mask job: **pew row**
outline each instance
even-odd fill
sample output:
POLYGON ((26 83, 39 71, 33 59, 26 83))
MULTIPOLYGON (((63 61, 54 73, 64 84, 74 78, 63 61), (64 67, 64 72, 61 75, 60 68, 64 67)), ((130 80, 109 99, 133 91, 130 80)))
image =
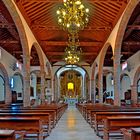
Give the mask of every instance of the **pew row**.
POLYGON ((36 134, 38 139, 39 140, 43 140, 43 130, 42 125, 43 127, 42 120, 41 122, 40 118, 34 117, 31 118, 27 117, 17 118, 19 117, 0 117, 0 128, 3 129, 8 129, 6 128, 11 129, 17 131, 24 131, 26 135, 27 134, 36 134))
POLYGON ((95 112, 94 115, 94 126, 93 127, 96 133, 96 134, 100 136, 99 133, 98 125, 99 127, 99 124, 101 129, 101 125, 103 129, 103 120, 107 118, 108 117, 120 117, 131 116, 129 117, 134 116, 140 116, 140 112, 95 112))
POLYGON ((133 127, 139 127, 140 125, 140 117, 138 116, 124 116, 118 117, 120 116, 116 117, 118 116, 114 117, 108 117, 105 119, 104 120, 104 126, 103 130, 104 132, 103 139, 105 140, 109 140, 109 136, 110 132, 113 132, 120 131, 121 128, 125 128, 129 129, 133 127))
POLYGON ((124 128, 122 129, 121 130, 123 134, 123 140, 140 140, 140 127, 136 128, 132 128, 129 130, 124 128))
POLYGON ((43 132, 48 135, 50 134, 51 130, 51 117, 49 113, 43 112, 45 113, 41 112, 27 112, 25 113, 18 112, 14 113, 0 113, 0 118, 6 117, 10 117, 13 118, 11 117, 20 118, 27 117, 25 118, 30 117, 28 118, 38 117, 42 122, 43 132))

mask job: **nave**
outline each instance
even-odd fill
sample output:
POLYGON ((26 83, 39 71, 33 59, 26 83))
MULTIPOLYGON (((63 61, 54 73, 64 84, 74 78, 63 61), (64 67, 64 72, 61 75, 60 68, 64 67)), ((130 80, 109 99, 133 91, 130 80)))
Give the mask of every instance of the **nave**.
MULTIPOLYGON (((85 120, 79 111, 73 106, 69 106, 68 108, 63 115, 56 126, 52 131, 49 137, 48 136, 45 140, 77 140, 104 140, 101 137, 97 136, 94 130, 85 120)), ((121 134, 119 132, 119 135, 116 135, 116 132, 114 136, 112 132, 112 137, 108 138, 111 140, 122 140, 123 138, 121 134)), ((103 137, 103 130, 102 132, 101 131, 103 137)))
POLYGON ((48 137, 44 140, 102 140, 98 136, 97 137, 94 131, 90 126, 84 119, 78 110, 74 107, 69 107, 65 112, 54 129, 52 131, 49 137, 48 137))

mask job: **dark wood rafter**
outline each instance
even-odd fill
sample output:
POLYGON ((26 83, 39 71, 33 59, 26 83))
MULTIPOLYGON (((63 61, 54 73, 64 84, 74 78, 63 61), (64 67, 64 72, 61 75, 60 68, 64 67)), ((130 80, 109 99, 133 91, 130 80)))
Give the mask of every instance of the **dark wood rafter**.
POLYGON ((0 44, 19 44, 19 41, 13 40, 0 40, 0 44))
MULTIPOLYGON (((112 27, 110 26, 89 26, 87 27, 83 30, 88 31, 101 30, 106 30, 104 31, 108 30, 112 30, 112 27)), ((49 31, 55 30, 53 31, 59 30, 63 30, 59 28, 61 27, 51 26, 47 27, 46 25, 42 25, 40 24, 38 25, 34 24, 36 25, 31 25, 31 28, 34 29, 44 28, 46 30, 51 30, 49 31)))
MULTIPOLYGON (((64 60, 63 59, 64 52, 67 45, 68 38, 68 34, 59 27, 57 22, 55 13, 59 5, 62 4, 63 0, 14 0, 21 13, 25 19, 27 23, 31 29, 35 37, 39 43, 47 57, 50 61, 52 65, 56 62, 64 60)), ((99 53, 102 48, 104 44, 114 27, 124 10, 129 0, 87 0, 87 6, 90 10, 90 18, 88 26, 84 30, 79 33, 80 48, 82 49, 82 61, 88 62, 90 66, 91 65, 99 53)), ((11 54, 13 54, 16 58, 21 59, 21 57, 17 57, 22 55, 22 50, 20 47, 19 35, 11 31, 14 30, 17 32, 16 27, 13 22, 9 21, 8 13, 4 9, 2 14, 7 21, 8 22, 1 22, 0 25, 1 36, 0 37, 0 43, 3 47, 9 51, 11 50, 11 54), (14 38, 17 36, 19 38, 14 38)), ((32 65, 39 65, 39 61, 36 59, 31 61, 32 65)), ((129 55, 131 51, 122 50, 122 55, 129 55)), ((137 26, 129 27, 127 28, 134 28, 138 30, 140 28, 137 26)), ((112 55, 109 51, 107 55, 108 59, 112 55)), ((32 51, 33 58, 36 54, 35 50, 32 51)), ((137 38, 138 35, 134 34, 132 38, 137 38)), ((107 58, 106 63, 111 63, 107 58)), ((128 43, 123 45, 126 46, 128 43)))
MULTIPOLYGON (((119 3, 123 3, 121 2, 128 3, 129 0, 88 0, 88 2, 97 3, 104 2, 109 3, 107 2, 116 3, 116 2, 119 3)), ((45 2, 53 3, 60 2, 64 2, 61 0, 38 0, 37 2, 42 2, 47 3, 45 2)), ((28 0, 16 0, 17 4, 19 2, 25 2, 23 3, 27 2, 30 2, 28 0)), ((37 1, 35 0, 30 0, 30 1, 31 2, 35 2, 37 1)))
MULTIPOLYGON (((16 30, 15 29, 17 28, 7 28, 11 35, 17 40, 19 40, 19 36, 16 30)), ((5 24, 9 24, 9 23, 5 17, 4 16, 4 11, 1 11, 1 16, 0 14, 2 21, 1 20, 2 23, 1 24, 5 25, 3 24, 7 25, 5 24)), ((7 26, 5 26, 5 27, 6 27, 7 26)))
MULTIPOLYGON (((48 45, 48 46, 67 46, 68 43, 67 42, 60 42, 60 41, 44 41, 46 43, 46 45, 48 45)), ((102 42, 80 42, 80 46, 101 46, 102 45, 102 42)), ((43 40, 42 40, 43 41, 43 40)))
POLYGON ((132 32, 134 29, 135 28, 130 28, 133 26, 138 24, 139 22, 140 24, 140 16, 139 14, 135 20, 132 25, 129 25, 124 36, 124 40, 128 38, 128 37, 132 32))
POLYGON ((133 46, 137 45, 140 46, 140 41, 126 41, 128 42, 123 42, 123 45, 133 46))

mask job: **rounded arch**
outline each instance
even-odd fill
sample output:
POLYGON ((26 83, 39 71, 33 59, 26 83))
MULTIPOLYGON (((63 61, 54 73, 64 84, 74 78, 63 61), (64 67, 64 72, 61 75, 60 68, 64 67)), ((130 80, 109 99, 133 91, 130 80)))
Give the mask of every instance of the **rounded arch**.
MULTIPOLYGON (((114 104, 116 105, 120 105, 120 96, 121 92, 120 81, 120 72, 121 74, 120 65, 121 51, 121 47, 126 28, 133 11, 134 11, 135 8, 140 1, 138 0, 131 0, 128 4, 128 5, 125 10, 121 19, 117 34, 114 48, 114 91, 115 97, 114 104)), ((132 96, 133 99, 131 100, 135 100, 134 102, 136 101, 136 97, 132 96)))
POLYGON ((132 98, 134 104, 138 102, 138 92, 137 94, 138 90, 137 87, 137 83, 140 78, 140 67, 139 65, 138 69, 137 69, 133 79, 133 85, 131 87, 131 95, 133 95, 132 98))
POLYGON ((29 99, 30 93, 30 85, 29 87, 30 79, 30 61, 29 48, 28 41, 25 30, 24 26, 22 22, 22 20, 18 12, 16 5, 15 6, 14 1, 8 0, 2 0, 5 5, 7 8, 17 28, 20 38, 23 54, 23 65, 24 81, 24 94, 23 105, 26 106, 30 106, 30 97, 29 99))
POLYGON ((23 86, 24 86, 23 76, 20 72, 16 72, 12 75, 14 76, 15 75, 19 75, 21 79, 23 86))
POLYGON ((91 79, 95 79, 95 71, 97 66, 98 66, 96 61, 95 61, 92 66, 92 72, 91 79))
POLYGON ((6 104, 10 104, 12 99, 11 94, 9 83, 9 80, 8 73, 5 68, 3 64, 1 62, 0 65, 0 69, 4 77, 5 85, 6 86, 5 91, 6 95, 5 96, 5 102, 6 104))
POLYGON ((0 104, 3 103, 5 103, 5 94, 6 92, 5 91, 5 86, 6 88, 5 83, 5 82, 3 74, 1 75, 0 73, 0 104))
POLYGON ((49 74, 45 76, 51 77, 52 75, 51 67, 49 62, 47 60, 46 65, 46 66, 48 73, 49 74))
MULTIPOLYGON (((5 5, 7 8, 16 26, 19 34, 21 43, 22 45, 23 55, 25 56, 29 56, 29 51, 28 42, 24 27, 21 19, 13 2, 13 1, 6 0, 2 0, 5 5)), ((24 58, 23 56, 23 60, 24 62, 24 58)))
POLYGON ((77 72, 81 74, 82 78, 82 84, 83 86, 81 88, 82 97, 83 97, 87 96, 85 95, 86 91, 85 91, 87 87, 86 88, 86 84, 90 84, 88 82, 90 81, 86 81, 87 77, 89 78, 89 76, 86 70, 83 68, 77 65, 66 65, 61 67, 55 72, 54 76, 55 78, 55 79, 54 83, 55 82, 54 86, 55 84, 54 89, 55 89, 54 93, 54 97, 56 97, 56 99, 59 97, 60 93, 60 87, 59 89, 60 82, 59 78, 60 76, 63 72, 72 70, 77 72), (55 92, 56 91, 58 92, 55 92))
POLYGON ((111 47, 112 49, 111 43, 107 42, 109 43, 106 43, 101 51, 99 62, 98 71, 99 71, 98 74, 98 81, 99 95, 99 102, 101 102, 102 104, 103 100, 103 93, 102 95, 103 91, 103 83, 102 85, 103 81, 103 68, 105 56, 109 47, 111 47))
MULTIPOLYGON (((31 49, 31 51, 33 47, 35 47, 36 50, 39 58, 40 68, 41 71, 44 71, 45 69, 44 61, 43 57, 43 53, 39 45, 37 44, 39 43, 34 42, 31 47, 31 49)), ((30 55, 31 53, 31 52, 30 50, 30 55)))
POLYGON ((5 82, 8 81, 9 81, 8 73, 5 68, 3 64, 1 62, 0 65, 0 69, 2 72, 3 73, 5 82))
POLYGON ((123 73, 122 75, 121 73, 120 79, 121 89, 121 93, 120 100, 123 100, 121 99, 126 100, 131 100, 131 81, 130 77, 127 73, 123 73))
POLYGON ((101 51, 101 53, 99 61, 99 67, 103 67, 103 63, 104 63, 105 56, 109 47, 111 47, 112 49, 112 53, 113 51, 113 50, 111 43, 107 42, 109 43, 106 43, 101 51))
POLYGON ((41 94, 41 103, 45 103, 45 66, 43 57, 43 53, 41 47, 37 44, 39 43, 34 42, 31 47, 30 53, 30 55, 33 47, 35 48, 38 55, 40 66, 40 70, 41 84, 40 82, 41 86, 40 84, 41 94))
POLYGON ((80 75, 84 75, 87 74, 88 76, 89 78, 89 76, 86 70, 83 68, 77 65, 67 65, 60 67, 55 73, 54 75, 57 75, 59 78, 59 75, 63 72, 67 70, 69 70, 73 69, 78 72, 82 74, 80 75))
POLYGON ((137 86, 137 83, 140 78, 140 66, 139 66, 134 76, 133 83, 134 86, 137 86))
POLYGON ((116 57, 118 54, 118 58, 120 56, 121 46, 124 34, 125 34, 125 31, 129 20, 132 14, 132 13, 137 5, 140 1, 140 0, 131 0, 128 5, 124 13, 120 23, 116 39, 115 44, 115 52, 114 50, 116 57))

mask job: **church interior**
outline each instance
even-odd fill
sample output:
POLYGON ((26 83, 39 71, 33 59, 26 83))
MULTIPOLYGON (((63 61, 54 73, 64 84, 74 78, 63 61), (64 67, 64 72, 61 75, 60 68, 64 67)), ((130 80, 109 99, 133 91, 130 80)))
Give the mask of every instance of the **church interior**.
POLYGON ((140 140, 140 47, 140 0, 0 0, 0 140, 93 140, 140 140))

